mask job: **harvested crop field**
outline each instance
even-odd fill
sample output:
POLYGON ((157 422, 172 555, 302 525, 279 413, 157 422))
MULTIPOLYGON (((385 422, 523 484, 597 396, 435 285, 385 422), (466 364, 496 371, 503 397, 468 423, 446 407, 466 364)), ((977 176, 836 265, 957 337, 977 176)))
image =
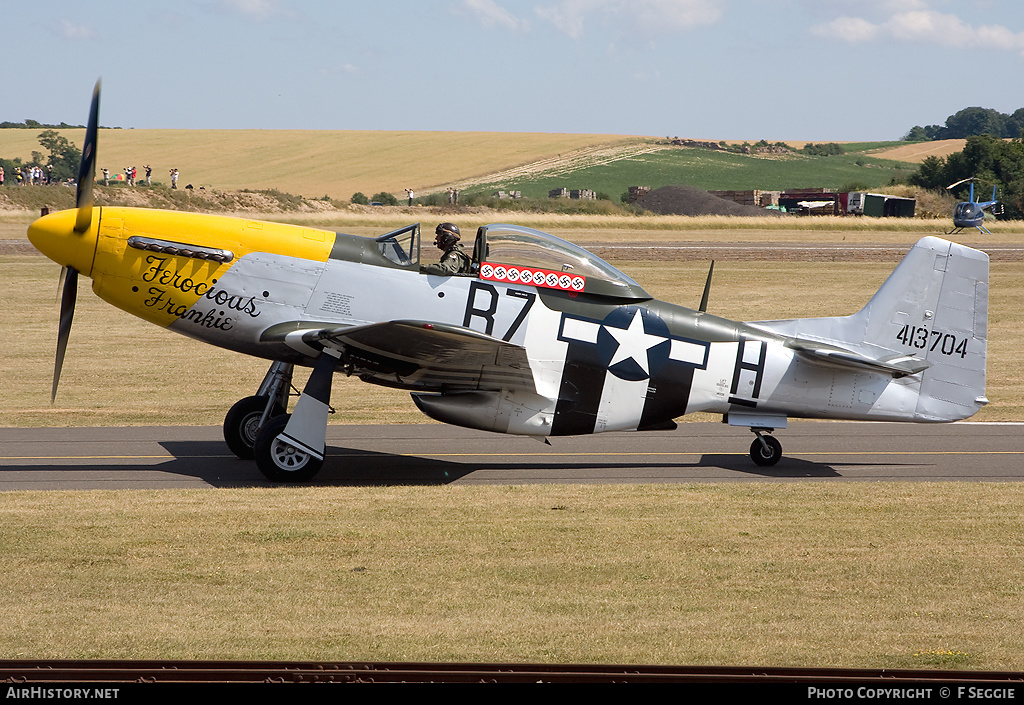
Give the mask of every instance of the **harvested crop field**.
POLYGON ((894 148, 872 153, 874 157, 914 163, 919 163, 929 156, 946 157, 955 152, 962 151, 967 140, 961 139, 948 139, 902 145, 894 148))

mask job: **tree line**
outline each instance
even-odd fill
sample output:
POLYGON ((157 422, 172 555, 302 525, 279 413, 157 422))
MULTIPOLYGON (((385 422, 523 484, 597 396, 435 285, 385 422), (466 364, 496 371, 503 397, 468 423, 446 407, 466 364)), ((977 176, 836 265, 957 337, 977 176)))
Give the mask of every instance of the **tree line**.
POLYGON ((48 154, 44 154, 38 151, 33 151, 31 160, 27 163, 23 163, 20 157, 12 160, 0 158, 0 164, 13 183, 16 171, 26 167, 40 167, 47 171, 48 181, 55 182, 76 179, 82 155, 81 150, 68 139, 53 129, 48 129, 41 132, 38 139, 41 146, 47 150, 48 154))
POLYGON ((989 135, 999 138, 1019 138, 1024 136, 1024 108, 1018 109, 1009 115, 989 108, 967 107, 948 117, 944 125, 914 126, 904 137, 904 141, 926 141, 952 139, 965 139, 972 136, 989 135))
POLYGON ((0 122, 0 129, 85 129, 85 125, 72 125, 62 122, 58 125, 48 124, 44 124, 34 120, 28 119, 20 123, 7 121, 0 122))
MULTIPOLYGON (((908 178, 912 184, 931 189, 940 190, 964 179, 974 179, 975 200, 988 200, 994 187, 997 193, 996 197, 1003 206, 1003 219, 1024 219, 1024 142, 1020 138, 1009 141, 988 135, 968 137, 964 149, 945 157, 932 156, 925 158, 918 170, 908 178)), ((971 187, 965 183, 953 190, 953 195, 962 200, 967 200, 971 187)))

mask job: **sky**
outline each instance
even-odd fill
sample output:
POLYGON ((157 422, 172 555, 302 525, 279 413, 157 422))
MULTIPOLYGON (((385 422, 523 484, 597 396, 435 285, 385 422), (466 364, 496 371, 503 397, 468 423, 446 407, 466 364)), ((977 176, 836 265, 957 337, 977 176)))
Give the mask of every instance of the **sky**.
POLYGON ((101 125, 121 128, 393 130, 597 133, 736 140, 868 141, 901 139, 914 125, 940 124, 961 108, 978 106, 1010 113, 1024 105, 1024 4, 1018 0, 392 0, 176 0, 172 3, 129 0, 0 0, 0 21, 6 46, 0 80, 0 121, 84 124, 93 84, 102 78, 101 125))

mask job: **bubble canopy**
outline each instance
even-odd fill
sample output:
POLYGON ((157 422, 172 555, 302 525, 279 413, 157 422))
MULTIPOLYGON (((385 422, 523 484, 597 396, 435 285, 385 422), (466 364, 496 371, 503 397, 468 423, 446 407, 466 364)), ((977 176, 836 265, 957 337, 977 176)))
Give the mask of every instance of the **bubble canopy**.
MULTIPOLYGON (((492 224, 479 227, 473 245, 471 271, 456 275, 539 287, 549 291, 558 290, 572 294, 586 294, 632 300, 648 300, 652 298, 637 282, 599 257, 579 246, 545 232, 522 226, 506 224, 492 224)), ((420 227, 417 223, 373 239, 375 264, 421 269, 418 264, 422 261, 420 227)), ((361 239, 340 235, 331 257, 371 263, 370 256, 356 242, 361 239)))
POLYGON ((637 282, 600 258, 579 246, 547 233, 522 226, 506 224, 491 224, 479 228, 474 251, 474 261, 481 265, 490 264, 558 275, 565 275, 575 281, 585 281, 576 289, 592 294, 633 299, 647 299, 651 298, 637 282))

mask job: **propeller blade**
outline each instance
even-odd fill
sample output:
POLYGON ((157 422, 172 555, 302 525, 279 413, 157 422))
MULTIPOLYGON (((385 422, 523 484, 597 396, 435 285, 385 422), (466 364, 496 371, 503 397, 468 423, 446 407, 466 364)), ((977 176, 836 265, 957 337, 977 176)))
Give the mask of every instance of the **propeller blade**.
POLYGON ((89 118, 78 178, 76 205, 78 209, 74 231, 82 234, 90 227, 92 219, 93 191, 96 169, 96 151, 98 132, 98 121, 99 103, 101 82, 98 80, 94 88, 89 118))
POLYGON ((78 280, 78 271, 68 266, 64 279, 61 297, 61 304, 56 355, 51 394, 51 404, 55 400, 72 323, 77 298, 78 280))
POLYGON ((62 267, 60 271, 58 282, 58 303, 64 286, 68 270, 68 267, 62 267))

